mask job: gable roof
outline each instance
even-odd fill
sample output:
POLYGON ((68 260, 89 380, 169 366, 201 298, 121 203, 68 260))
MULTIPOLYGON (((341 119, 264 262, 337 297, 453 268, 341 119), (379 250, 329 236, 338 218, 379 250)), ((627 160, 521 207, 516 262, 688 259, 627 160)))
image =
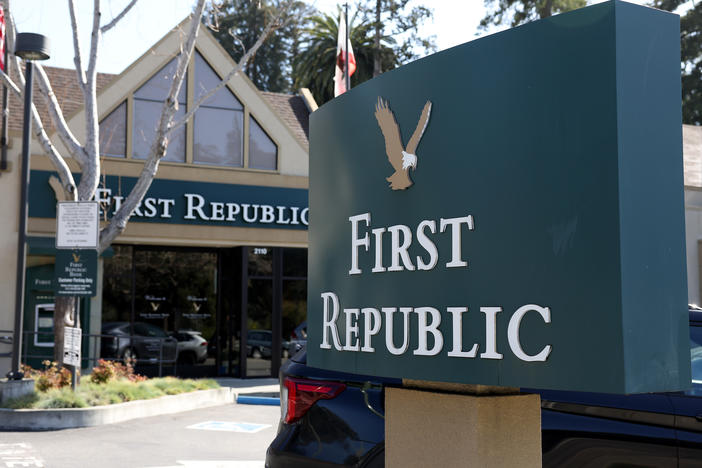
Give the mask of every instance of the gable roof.
MULTIPOLYGON (((67 120, 83 106, 83 96, 76 75, 75 70, 44 66, 45 71, 50 81, 58 102, 67 120)), ((24 101, 12 93, 8 93, 9 97, 9 110, 8 127, 9 131, 22 131, 23 123, 24 101)), ((36 76, 33 85, 33 101, 49 134, 54 128, 45 100, 40 94, 36 76)), ((98 73, 96 85, 98 93, 118 75, 98 73)), ((20 82, 15 79, 15 84, 20 82)))
MULTIPOLYGON (((302 97, 296 95, 268 92, 260 92, 266 99, 278 115, 289 127, 295 136, 302 142, 308 145, 309 131, 309 111, 302 97)), ((82 94, 75 74, 76 70, 45 66, 44 69, 50 80, 52 87, 66 119, 82 108, 83 102, 82 94)), ((10 94, 8 127, 10 131, 22 131, 23 121, 23 101, 12 93, 10 94)), ((54 129, 45 100, 41 97, 36 78, 33 86, 34 100, 48 134, 54 129)), ((119 75, 102 73, 98 73, 97 80, 97 95, 119 75)))
POLYGON ((268 101, 276 112, 292 130, 296 137, 307 144, 309 144, 309 111, 302 97, 298 95, 292 95, 280 93, 266 92, 260 92, 268 101))

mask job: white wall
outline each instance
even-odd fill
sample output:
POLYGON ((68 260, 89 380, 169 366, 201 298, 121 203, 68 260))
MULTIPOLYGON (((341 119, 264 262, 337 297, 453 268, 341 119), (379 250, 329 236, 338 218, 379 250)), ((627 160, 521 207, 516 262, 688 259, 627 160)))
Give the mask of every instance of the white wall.
MULTIPOLYGON (((21 149, 21 139, 17 137, 11 137, 12 148, 8 150, 8 160, 11 165, 11 171, 0 173, 0 306, 0 335, 7 334, 1 330, 13 330, 14 326, 15 304, 15 288, 17 247, 19 218, 18 213, 20 193, 20 165, 18 160, 21 149)), ((0 357, 0 378, 4 378, 5 374, 10 370, 11 359, 0 357)), ((0 343, 0 354, 11 352, 12 345, 0 343)))
POLYGON ((702 191, 685 187, 685 214, 686 234, 687 268, 688 303, 700 305, 700 279, 699 256, 699 241, 702 240, 702 191))

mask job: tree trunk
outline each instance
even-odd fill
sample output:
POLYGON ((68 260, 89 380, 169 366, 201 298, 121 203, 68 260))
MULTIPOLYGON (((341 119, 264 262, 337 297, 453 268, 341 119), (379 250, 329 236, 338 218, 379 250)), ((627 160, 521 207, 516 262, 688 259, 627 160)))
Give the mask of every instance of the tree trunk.
POLYGON ((382 25, 380 21, 381 11, 381 4, 382 0, 376 0, 375 17, 375 27, 374 50, 373 54, 374 58, 373 73, 373 77, 379 76, 381 73, 380 46, 380 33, 382 25))
POLYGON ((67 296, 58 296, 55 298, 54 321, 54 361, 58 363, 60 367, 63 366, 64 342, 64 330, 66 326, 75 326, 74 317, 76 298, 67 296))
POLYGON ((552 16, 553 2, 553 0, 545 0, 541 9, 539 13, 540 18, 546 18, 552 16))

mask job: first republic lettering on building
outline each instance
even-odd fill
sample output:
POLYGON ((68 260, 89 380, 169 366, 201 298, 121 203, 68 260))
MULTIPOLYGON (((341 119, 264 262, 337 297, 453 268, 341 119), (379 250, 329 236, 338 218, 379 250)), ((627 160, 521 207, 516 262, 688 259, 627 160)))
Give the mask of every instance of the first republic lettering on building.
MULTIPOLYGON (((207 200, 203 195, 195 193, 184 193, 181 201, 184 205, 184 213, 182 220, 213 222, 218 223, 275 224, 275 225, 308 226, 309 208, 300 206, 276 205, 214 201, 207 200)), ((140 218, 158 218, 166 220, 174 220, 178 200, 174 198, 167 198, 145 197, 134 211, 133 217, 140 218)), ((111 215, 120 208, 124 200, 124 196, 112 195, 112 188, 100 188, 96 190, 95 200, 99 202, 103 208, 108 207, 108 211, 111 215)))
MULTIPOLYGON (((378 304, 341 308, 339 295, 332 291, 321 292, 323 315, 321 349, 345 352, 376 353, 376 347, 383 347, 392 355, 399 356, 408 352, 411 339, 409 330, 416 330, 416 348, 411 351, 414 356, 434 356, 442 353, 447 343, 447 356, 457 358, 503 360, 503 351, 508 348, 515 357, 524 362, 545 362, 553 350, 551 344, 544 344, 538 353, 528 354, 522 346, 521 325, 526 314, 538 314, 546 327, 551 323, 551 311, 549 307, 528 303, 517 308, 509 319, 505 338, 498 335, 497 316, 504 311, 500 305, 477 307, 484 318, 484 349, 479 353, 480 344, 464 336, 463 317, 470 312, 467 304, 445 307, 445 313, 435 307, 424 305, 412 307, 389 304, 378 304), (443 319, 449 319, 451 324, 450 346, 440 327, 443 319), (395 327, 401 326, 400 340, 396 341, 395 327), (500 344, 506 337, 508 347, 500 344), (415 321, 416 326, 410 326, 410 320, 415 321), (384 329, 384 337, 379 333, 384 329)), ((403 224, 371 228, 371 213, 362 213, 348 218, 351 224, 351 248, 349 276, 364 274, 359 265, 359 255, 369 254, 375 263, 369 274, 390 274, 402 271, 422 272, 442 267, 448 269, 469 268, 462 251, 462 236, 476 229, 473 215, 435 220, 421 220, 414 230, 403 224), (434 239, 438 236, 449 236, 451 248, 447 255, 442 255, 434 239), (412 259, 408 251, 416 241, 424 253, 412 259), (383 250, 390 247, 390 265, 384 264, 383 250)))

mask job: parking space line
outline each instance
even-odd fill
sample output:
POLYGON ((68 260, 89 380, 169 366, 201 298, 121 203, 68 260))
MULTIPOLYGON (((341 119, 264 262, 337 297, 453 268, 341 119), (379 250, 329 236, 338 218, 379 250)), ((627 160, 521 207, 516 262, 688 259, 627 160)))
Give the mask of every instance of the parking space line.
POLYGON ((41 468, 45 467, 43 459, 39 456, 31 445, 27 443, 0 443, 0 468, 38 467, 41 468))
POLYGON ((175 462, 179 465, 156 467, 143 467, 146 468, 264 468, 265 463, 264 461, 238 460, 179 460, 175 462))
POLYGON ((273 426, 269 424, 261 424, 241 422, 223 421, 205 421, 207 422, 198 423, 187 427, 187 429, 209 430, 216 431, 224 431, 246 433, 256 433, 273 426))

